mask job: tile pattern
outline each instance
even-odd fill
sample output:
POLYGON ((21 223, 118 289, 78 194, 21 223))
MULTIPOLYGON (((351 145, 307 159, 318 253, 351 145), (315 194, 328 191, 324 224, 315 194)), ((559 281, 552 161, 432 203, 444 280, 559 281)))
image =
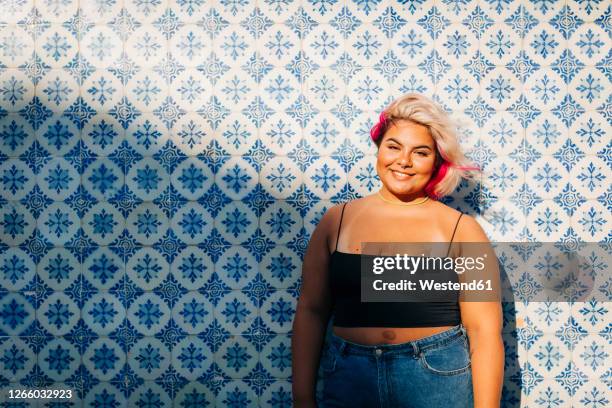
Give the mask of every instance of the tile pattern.
MULTIPOLYGON (((379 187, 368 132, 383 105, 404 92, 415 91, 432 95, 461 122, 462 141, 471 159, 486 170, 486 178, 477 186, 461 185, 448 204, 477 216, 493 241, 610 242, 612 98, 610 94, 612 7, 604 0, 419 0, 401 1, 379 0, 0 0, 0 385, 4 388, 73 388, 77 397, 70 406, 166 406, 184 407, 291 406, 289 334, 298 294, 301 258, 317 220, 333 204, 371 193, 379 187)), ((612 388, 610 303, 590 302, 509 304, 505 307, 507 371, 503 406, 599 408, 610 405, 612 388)), ((610 268, 598 258, 592 264, 603 272, 610 268)), ((610 298, 610 278, 599 288, 610 298)))

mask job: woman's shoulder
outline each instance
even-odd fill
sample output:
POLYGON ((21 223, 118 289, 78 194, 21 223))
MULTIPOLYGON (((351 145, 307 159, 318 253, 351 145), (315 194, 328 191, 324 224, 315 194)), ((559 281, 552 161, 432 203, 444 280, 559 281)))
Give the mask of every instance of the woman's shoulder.
POLYGON ((488 239, 481 225, 473 215, 460 211, 440 202, 436 202, 438 205, 438 209, 440 218, 445 220, 447 224, 456 226, 456 232, 455 239, 461 241, 480 241, 488 239))
POLYGON ((340 220, 343 216, 343 211, 349 208, 354 208, 363 204, 368 197, 362 197, 353 199, 343 202, 335 203, 329 206, 323 214, 321 219, 318 223, 323 227, 332 229, 337 227, 340 220))
POLYGON ((333 214, 340 214, 344 208, 356 207, 365 204, 370 201, 371 201, 374 195, 370 195, 368 196, 360 197, 351 199, 346 201, 337 203, 331 206, 327 211, 333 214))
POLYGON ((469 214, 458 210, 439 201, 435 201, 432 207, 432 211, 436 218, 443 220, 445 224, 454 225, 456 224, 457 228, 457 236, 464 235, 471 236, 476 232, 478 236, 482 231, 482 229, 475 217, 469 214))

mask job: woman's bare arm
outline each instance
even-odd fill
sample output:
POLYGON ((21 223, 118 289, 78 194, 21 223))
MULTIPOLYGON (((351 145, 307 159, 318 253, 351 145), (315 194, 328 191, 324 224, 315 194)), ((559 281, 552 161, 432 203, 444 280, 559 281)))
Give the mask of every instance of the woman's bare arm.
MULTIPOLYGON (((466 329, 470 345, 474 399, 474 408, 492 408, 500 406, 501 395, 504 372, 504 349, 501 330, 503 322, 501 303, 497 301, 483 301, 491 296, 480 292, 469 296, 468 301, 460 301, 461 320, 466 329)), ((476 220, 469 216, 463 216, 457 232, 457 240, 467 244, 462 246, 461 256, 477 257, 487 253, 488 260, 486 273, 481 273, 475 276, 480 278, 484 277, 493 279, 492 287, 499 290, 499 273, 497 269, 497 262, 493 261, 495 255, 483 230, 476 220)))
POLYGON ((295 315, 292 332, 292 388, 295 407, 315 407, 315 389, 320 356, 324 338, 325 331, 330 315, 332 303, 328 280, 329 245, 328 239, 333 220, 337 218, 338 206, 335 206, 326 212, 312 234, 302 265, 302 284, 295 315))

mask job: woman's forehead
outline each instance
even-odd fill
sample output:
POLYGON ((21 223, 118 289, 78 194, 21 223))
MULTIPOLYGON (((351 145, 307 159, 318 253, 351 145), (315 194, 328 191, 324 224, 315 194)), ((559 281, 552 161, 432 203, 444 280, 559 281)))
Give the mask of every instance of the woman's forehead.
POLYGON ((422 125, 416 124, 411 122, 403 121, 403 123, 390 126, 384 136, 384 140, 392 139, 401 144, 425 144, 433 147, 435 143, 427 127, 422 125))

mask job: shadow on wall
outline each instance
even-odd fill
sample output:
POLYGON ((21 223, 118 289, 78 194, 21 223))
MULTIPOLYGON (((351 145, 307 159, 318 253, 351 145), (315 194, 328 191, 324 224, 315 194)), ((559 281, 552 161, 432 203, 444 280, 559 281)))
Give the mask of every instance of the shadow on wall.
MULTIPOLYGON (((519 408, 521 404, 522 374, 518 356, 517 318, 515 305, 515 301, 502 301, 503 319, 503 327, 502 336, 504 344, 505 355, 504 372, 504 378, 502 391, 501 408, 519 408)), ((503 267, 500 271, 500 276, 502 280, 507 280, 508 278, 503 267)))

